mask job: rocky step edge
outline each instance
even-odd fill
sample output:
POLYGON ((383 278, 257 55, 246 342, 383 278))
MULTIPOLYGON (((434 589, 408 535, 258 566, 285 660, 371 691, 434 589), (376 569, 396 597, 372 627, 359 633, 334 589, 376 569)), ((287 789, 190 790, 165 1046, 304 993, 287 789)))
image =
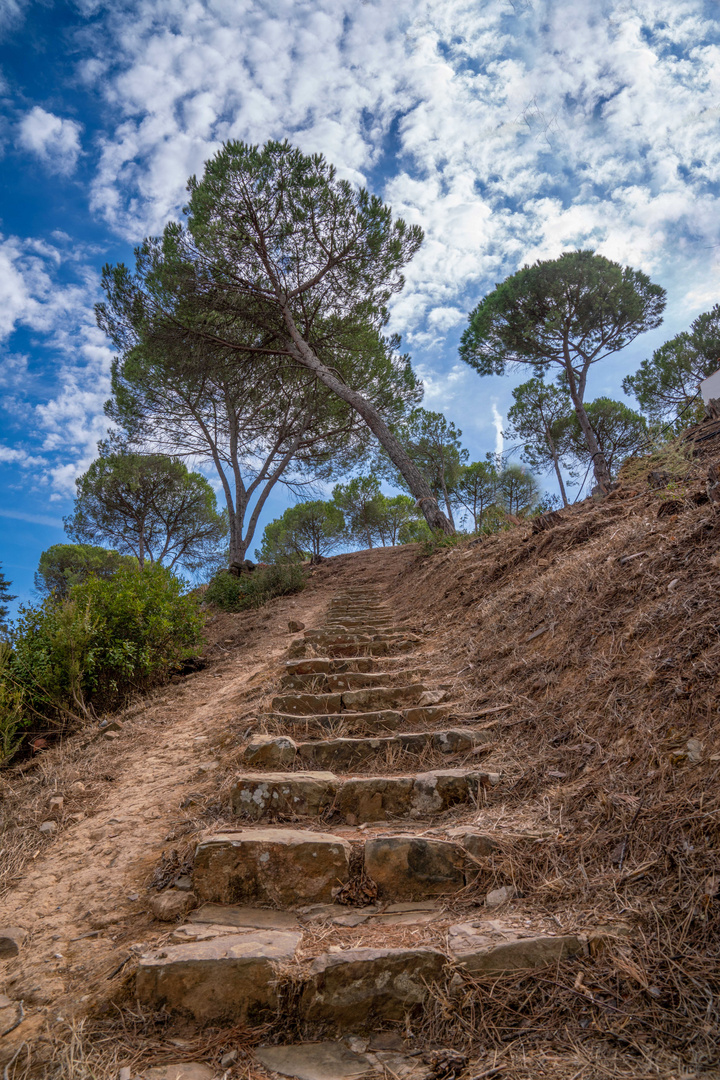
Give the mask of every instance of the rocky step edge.
POLYGON ((478 986, 476 980, 509 972, 538 970, 586 954, 606 939, 606 934, 562 934, 493 939, 461 923, 448 934, 446 951, 432 946, 393 948, 362 947, 322 953, 310 962, 297 957, 303 931, 290 929, 260 930, 241 927, 192 943, 166 946, 140 957, 135 983, 136 996, 144 1007, 169 1011, 201 1021, 259 1024, 276 1022, 284 1030, 299 1024, 308 1029, 360 1030, 404 1020, 410 1014, 421 1015, 435 987, 459 1002, 471 988, 479 997, 492 995, 492 982, 478 986))
POLYGON ((398 654, 413 652, 421 642, 418 637, 399 636, 388 638, 347 635, 331 635, 325 642, 308 642, 302 639, 294 640, 289 647, 287 655, 291 658, 313 657, 320 654, 329 657, 358 657, 390 656, 398 654))
MULTIPOLYGON (((369 836, 353 832, 348 836, 288 828, 250 828, 206 834, 196 846, 192 876, 192 894, 198 901, 208 903, 286 908, 308 904, 329 904, 339 895, 362 895, 351 887, 369 878, 372 892, 381 902, 423 901, 456 893, 473 883, 498 845, 491 836, 467 825, 448 828, 448 839, 392 833, 369 836)), ((166 896, 177 895, 172 889, 166 896)))
POLYGON ((490 732, 455 729, 441 729, 433 731, 405 732, 400 734, 357 738, 342 737, 302 742, 298 742, 286 735, 256 734, 250 737, 242 750, 242 762, 246 768, 276 771, 301 767, 348 771, 359 767, 392 762, 394 755, 405 754, 418 756, 432 752, 445 755, 468 754, 494 740, 490 732))
POLYGON ((421 663, 416 657, 401 653, 400 656, 376 658, 371 656, 327 657, 313 656, 287 661, 284 665, 284 673, 293 676, 322 674, 326 675, 348 673, 376 673, 381 662, 382 670, 394 675, 399 670, 407 670, 409 666, 421 663))
POLYGON ((358 689, 391 686, 397 681, 415 683, 430 674, 430 669, 418 666, 385 670, 361 672, 311 672, 307 673, 287 672, 281 677, 280 684, 283 690, 297 691, 310 690, 315 693, 332 693, 358 689))
POLYGON ((364 712, 353 712, 295 715, 279 712, 260 714, 258 719, 269 728, 281 733, 324 735, 330 733, 339 736, 384 733, 396 731, 402 728, 422 727, 435 724, 446 724, 451 718, 454 725, 475 723, 474 717, 457 716, 459 705, 443 704, 438 706, 414 707, 402 710, 376 710, 364 712))
POLYGON ((311 817, 343 821, 349 825, 403 818, 418 820, 435 816, 457 806, 479 806, 482 790, 498 785, 502 774, 468 769, 447 769, 402 776, 367 776, 342 778, 328 771, 244 773, 236 778, 230 792, 232 810, 237 816, 254 821, 311 817))
POLYGON ((296 692, 278 695, 272 698, 271 711, 293 715, 321 715, 333 713, 386 710, 409 706, 426 707, 442 703, 448 695, 445 689, 429 689, 422 683, 411 683, 395 686, 374 686, 331 693, 306 693, 296 692))

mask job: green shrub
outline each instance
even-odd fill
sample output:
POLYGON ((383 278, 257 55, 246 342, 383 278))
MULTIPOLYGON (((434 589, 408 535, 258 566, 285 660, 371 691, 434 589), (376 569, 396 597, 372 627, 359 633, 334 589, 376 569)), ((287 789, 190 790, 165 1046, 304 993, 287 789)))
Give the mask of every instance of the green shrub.
POLYGON ((60 730, 97 708, 106 709, 122 704, 130 694, 162 680, 180 662, 198 653, 204 621, 196 598, 183 592, 185 584, 164 567, 156 563, 141 570, 135 565, 120 566, 111 580, 91 576, 70 588, 67 599, 51 595, 38 605, 23 605, 10 635, 10 649, 0 656, 0 746, 6 758, 11 753, 21 728, 40 719, 60 730))
POLYGON ((219 573, 211 581, 203 597, 206 602, 226 611, 237 612, 251 608, 258 608, 273 597, 300 592, 305 586, 305 575, 301 566, 295 563, 278 563, 265 567, 258 567, 253 573, 236 577, 225 571, 219 573))

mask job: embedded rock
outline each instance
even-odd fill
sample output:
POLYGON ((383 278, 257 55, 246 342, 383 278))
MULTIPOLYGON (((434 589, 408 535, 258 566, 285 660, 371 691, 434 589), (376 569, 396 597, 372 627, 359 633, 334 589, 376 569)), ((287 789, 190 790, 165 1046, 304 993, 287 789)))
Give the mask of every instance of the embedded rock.
POLYGON ((272 711, 298 716, 303 716, 327 713, 339 713, 343 707, 342 695, 338 694, 314 694, 292 693, 272 698, 272 711))
POLYGON ((291 738, 284 736, 274 736, 263 734, 253 735, 244 748, 242 756, 245 765, 267 769, 274 769, 292 765, 296 755, 296 745, 291 738))
POLYGON ((8 959, 18 955, 21 947, 27 936, 27 932, 24 928, 18 927, 0 927, 0 959, 8 959))
POLYGON ((156 919, 167 922, 174 921, 183 916, 196 905, 197 899, 194 893, 188 891, 171 888, 151 896, 148 907, 156 919))
POLYGON ((406 900, 415 900, 461 890, 465 884, 465 851, 457 844, 447 841, 408 836, 372 838, 365 842, 365 871, 378 886, 379 899, 406 900))
POLYGON ((332 804, 341 783, 334 774, 327 772, 300 772, 294 773, 268 772, 267 773, 245 774, 238 777, 230 792, 233 811, 237 814, 257 821, 266 816, 286 816, 309 815, 316 816, 332 804))
POLYGON ((343 839, 327 834, 288 829, 250 829, 232 833, 223 833, 209 836, 198 844, 192 881, 198 897, 203 900, 232 904, 266 903, 286 906, 302 903, 330 902, 333 889, 349 881, 350 844, 343 839))
POLYGON ((472 938, 467 938, 466 943, 453 953, 458 964, 470 974, 494 974, 507 971, 538 968, 556 964, 565 958, 577 955, 585 950, 585 943, 580 937, 572 935, 542 936, 523 938, 492 944, 481 944, 481 937, 473 948, 472 938))
POLYGON ((300 1001, 300 1014, 305 1021, 353 1026, 371 1020, 381 1021, 402 1020, 406 1012, 424 1003, 428 994, 428 984, 438 980, 445 965, 445 956, 436 949, 422 947, 414 949, 383 949, 361 948, 319 956, 313 962, 300 1001))
POLYGON ((154 955, 141 957, 136 976, 136 993, 140 1003, 154 1009, 167 1008, 185 1013, 200 1021, 232 1019, 233 1023, 263 1021, 278 1007, 277 986, 278 965, 292 961, 301 936, 300 932, 284 931, 255 931, 245 934, 237 933, 204 941, 168 947, 154 955))
POLYGON ((395 687, 374 687, 351 691, 347 691, 342 694, 342 706, 349 711, 366 710, 391 709, 410 704, 418 699, 423 692, 424 688, 422 684, 410 684, 405 686, 395 687))

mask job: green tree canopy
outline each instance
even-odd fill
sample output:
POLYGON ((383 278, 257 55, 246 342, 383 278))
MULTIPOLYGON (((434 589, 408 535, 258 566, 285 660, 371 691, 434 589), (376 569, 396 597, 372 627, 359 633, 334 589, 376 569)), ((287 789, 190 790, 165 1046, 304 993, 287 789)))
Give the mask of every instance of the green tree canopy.
POLYGON ((284 356, 303 368, 357 412, 384 447, 416 498, 425 498, 424 511, 434 527, 452 530, 425 480, 392 433, 382 407, 373 401, 376 372, 371 370, 363 382, 346 364, 346 357, 360 354, 359 341, 382 332, 388 317, 388 302, 403 286, 402 269, 422 243, 422 231, 396 218, 380 199, 337 178, 334 168, 319 155, 305 156, 285 142, 269 142, 261 147, 230 141, 207 163, 202 179, 190 179, 187 224, 170 223, 159 240, 146 240, 139 255, 152 272, 152 283, 132 281, 125 267, 105 268, 104 283, 110 302, 99 309, 100 322, 113 334, 122 330, 114 325, 115 296, 125 311, 132 310, 136 331, 159 342, 205 342, 235 355, 237 362, 255 364, 270 356, 284 356))
POLYGON ((354 477, 345 483, 334 486, 332 494, 333 501, 344 514, 346 525, 346 536, 349 541, 371 549, 380 538, 379 527, 382 510, 381 505, 382 496, 379 479, 374 475, 354 477))
MULTIPOLYGON (((649 434, 646 421, 641 415, 622 403, 602 396, 586 405, 588 415, 611 476, 615 477, 620 466, 625 458, 637 452, 647 445, 649 434)), ((570 432, 574 454, 579 462, 587 467, 591 460, 579 423, 575 420, 570 432)))
POLYGON ((492 455, 488 454, 485 461, 475 462, 462 466, 454 491, 457 502, 465 509, 472 519, 474 532, 479 532, 485 523, 488 515, 492 516, 500 497, 499 484, 499 474, 492 455))
POLYGON ((665 291, 642 272, 614 262, 589 250, 579 250, 523 267, 488 294, 471 313, 460 346, 461 358, 483 375, 501 374, 514 365, 528 365, 541 377, 552 365, 561 368, 594 468, 596 480, 603 490, 610 484, 610 474, 583 404, 590 367, 626 346, 641 333, 660 325, 666 300, 665 291))
MULTIPOLYGON (((455 488, 463 463, 469 455, 461 445, 462 432, 441 413, 431 411, 416 406, 394 430, 409 457, 427 480, 435 498, 443 501, 449 522, 455 527, 452 504, 455 488)), ((405 486, 402 476, 383 452, 378 460, 378 467, 393 484, 405 486)))
POLYGON ((7 617, 9 613, 9 603, 17 597, 9 592, 11 583, 6 578, 3 572, 0 563, 0 630, 5 629, 7 617))
POLYGON ((533 469, 545 471, 554 470, 560 490, 563 505, 567 507, 568 501, 561 467, 572 459, 573 447, 570 434, 574 417, 572 401, 565 387, 545 383, 541 378, 533 378, 513 390, 514 403, 508 411, 509 429, 504 433, 507 438, 523 441, 523 458, 533 469))
POLYGON ((525 517, 538 507, 540 500, 540 488, 537 477, 522 465, 513 463, 507 466, 500 472, 498 480, 498 491, 499 501, 507 513, 519 517, 525 517))
POLYGON ((269 523, 265 528, 260 548, 255 552, 259 561, 274 563, 311 557, 316 560, 322 556, 328 555, 342 543, 345 535, 345 520, 339 507, 332 501, 315 500, 306 502, 287 508, 281 517, 269 523))
POLYGON ((119 552, 135 556, 142 570, 146 559, 173 567, 177 564, 196 570, 216 556, 218 548, 227 537, 227 520, 217 512, 214 494, 206 479, 197 473, 191 473, 181 461, 159 454, 103 453, 76 482, 77 493, 73 515, 65 519, 66 532, 79 543, 101 540, 115 545, 119 552))
POLYGON ((698 394, 698 384, 720 367, 720 304, 716 304, 711 310, 700 315, 693 321, 689 330, 681 333, 655 350, 651 358, 643 361, 636 373, 625 378, 623 382, 623 391, 634 395, 651 422, 660 423, 675 422, 679 429, 691 422, 702 410, 701 402, 697 410, 687 408, 698 394))
POLYGON ((54 594, 59 597, 65 597, 72 586, 81 582, 91 575, 110 580, 120 567, 136 565, 136 560, 131 556, 124 556, 115 551, 87 544, 55 544, 41 554, 38 569, 34 577, 35 588, 42 595, 54 594))

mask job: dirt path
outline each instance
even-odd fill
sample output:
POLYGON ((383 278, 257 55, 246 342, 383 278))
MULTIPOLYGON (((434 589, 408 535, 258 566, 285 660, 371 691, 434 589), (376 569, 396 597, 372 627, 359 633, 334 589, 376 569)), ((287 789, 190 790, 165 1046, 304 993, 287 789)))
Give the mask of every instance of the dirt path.
POLYGON ((0 975, 5 1001, 0 1010, 0 1031, 15 1023, 20 1001, 26 1018, 9 1034, 0 1038, 0 1064, 5 1064, 23 1041, 32 1043, 43 1031, 102 1006, 118 989, 123 977, 123 962, 133 958, 133 948, 159 929, 148 910, 148 882, 164 851, 187 843, 191 815, 180 808, 189 795, 208 799, 215 789, 216 744, 227 722, 242 709, 249 687, 263 684, 263 676, 273 674, 289 642, 287 623, 290 618, 312 624, 323 610, 333 589, 345 582, 363 580, 367 573, 380 583, 397 574, 400 564, 378 549, 364 557, 338 558, 316 570, 302 595, 274 600, 258 612, 217 616, 208 626, 207 668, 148 696, 112 742, 81 734, 45 754, 35 768, 10 779, 15 795, 28 787, 25 817, 15 817, 14 826, 32 838, 35 849, 0 902, 0 925, 24 927, 28 935, 18 957, 1 962, 0 975), (65 804, 56 816, 57 832, 48 839, 37 830, 43 820, 50 820, 49 799, 61 794, 65 804))

